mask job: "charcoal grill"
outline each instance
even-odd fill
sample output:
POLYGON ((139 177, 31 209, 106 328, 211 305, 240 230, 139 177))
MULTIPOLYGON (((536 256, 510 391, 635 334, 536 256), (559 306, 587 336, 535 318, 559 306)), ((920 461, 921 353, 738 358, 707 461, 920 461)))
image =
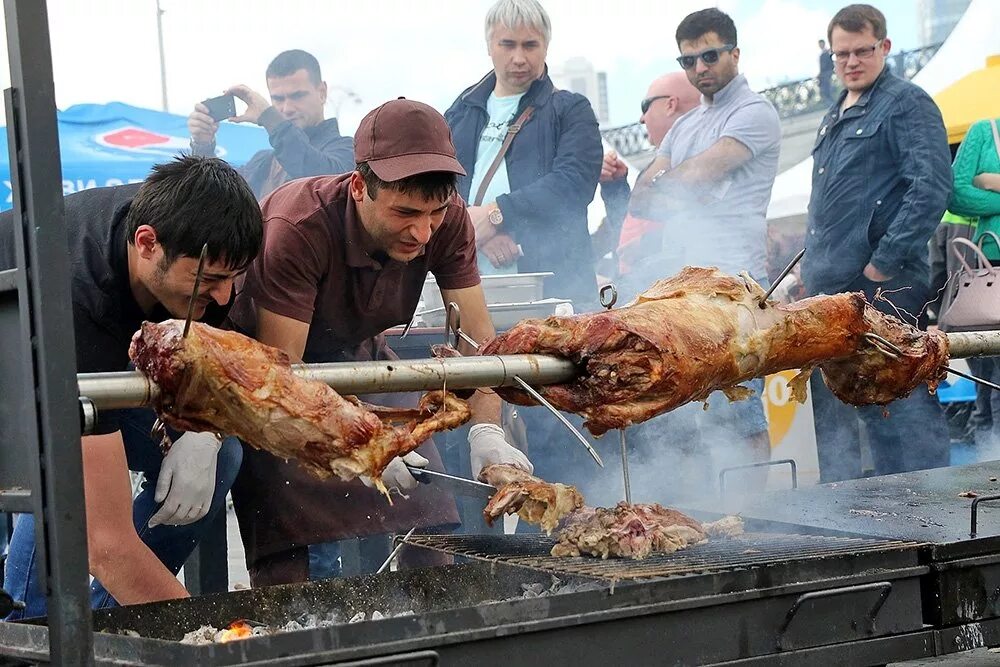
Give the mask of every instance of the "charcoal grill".
MULTIPOLYGON (((551 665, 602 665, 617 660, 627 663, 698 664, 781 658, 783 665, 816 660, 874 664, 934 655, 933 632, 921 622, 920 580, 929 570, 919 562, 919 544, 899 540, 754 533, 733 539, 721 540, 643 561, 550 558, 547 553, 554 541, 544 536, 412 536, 407 542, 473 558, 461 565, 228 593, 95 612, 94 644, 98 663, 164 665, 282 664, 287 665, 339 664, 484 665, 535 664, 541 654, 551 665), (415 615, 276 634, 222 645, 192 646, 177 643, 183 634, 207 623, 220 628, 241 617, 277 627, 306 613, 347 619, 359 611, 414 611, 415 615), (522 599, 522 584, 552 585, 554 574, 570 591, 540 598, 522 599)), ((22 659, 44 660, 47 628, 42 620, 0 625, 0 648, 19 645, 22 659)))

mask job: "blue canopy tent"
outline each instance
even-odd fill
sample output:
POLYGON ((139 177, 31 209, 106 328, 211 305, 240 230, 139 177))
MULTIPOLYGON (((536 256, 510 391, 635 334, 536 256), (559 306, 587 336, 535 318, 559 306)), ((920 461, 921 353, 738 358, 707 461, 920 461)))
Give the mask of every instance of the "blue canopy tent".
MULTIPOLYGON (((79 104, 57 113, 64 193, 68 194, 89 188, 109 186, 144 180, 152 165, 168 160, 189 148, 189 135, 186 124, 186 117, 115 102, 107 104, 79 104)), ((267 133, 258 126, 222 123, 217 136, 217 155, 235 166, 244 165, 257 150, 269 148, 267 133)), ((7 135, 4 131, 0 140, 0 211, 12 208, 12 196, 7 135)))

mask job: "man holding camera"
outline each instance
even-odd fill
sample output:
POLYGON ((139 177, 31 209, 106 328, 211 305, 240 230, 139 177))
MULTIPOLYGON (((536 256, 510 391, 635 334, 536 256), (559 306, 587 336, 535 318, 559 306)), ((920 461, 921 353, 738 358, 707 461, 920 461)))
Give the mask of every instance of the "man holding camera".
POLYGON ((228 119, 234 122, 254 123, 266 128, 273 150, 258 151, 239 171, 260 200, 286 181, 309 176, 341 173, 353 170, 353 139, 340 134, 337 118, 325 119, 324 108, 327 97, 327 83, 322 81, 319 63, 315 57, 301 49, 281 52, 270 64, 265 72, 270 101, 244 84, 232 86, 224 94, 237 97, 248 106, 243 114, 231 116, 216 114, 204 103, 198 103, 188 118, 192 152, 197 155, 215 156, 215 139, 219 121, 228 119))

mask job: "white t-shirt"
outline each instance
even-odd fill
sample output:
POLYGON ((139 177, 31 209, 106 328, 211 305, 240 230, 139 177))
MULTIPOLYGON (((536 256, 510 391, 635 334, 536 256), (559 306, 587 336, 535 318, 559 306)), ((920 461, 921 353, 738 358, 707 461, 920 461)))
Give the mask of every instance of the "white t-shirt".
MULTIPOLYGON (((472 205, 485 175, 496 158, 507 135, 509 125, 515 121, 522 94, 498 98, 495 93, 491 93, 487 102, 489 120, 480 138, 469 194, 470 200, 468 204, 472 205)), ((505 161, 501 161, 486 190, 482 205, 486 205, 495 202, 498 196, 510 193, 510 187, 505 161)), ((517 273, 517 263, 499 269, 493 266, 485 256, 479 254, 478 263, 480 274, 500 274, 517 273)))

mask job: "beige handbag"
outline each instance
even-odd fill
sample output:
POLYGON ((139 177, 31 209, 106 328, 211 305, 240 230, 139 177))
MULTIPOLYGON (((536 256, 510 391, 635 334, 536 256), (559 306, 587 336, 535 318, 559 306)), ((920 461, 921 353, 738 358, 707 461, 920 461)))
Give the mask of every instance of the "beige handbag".
POLYGON ((1000 268, 995 268, 982 251, 981 245, 984 238, 990 237, 1000 246, 1000 238, 994 232, 985 232, 979 240, 979 246, 964 238, 956 238, 951 241, 952 249, 958 257, 963 267, 955 276, 950 305, 940 319, 940 329, 947 331, 971 331, 996 329, 1000 328, 1000 268), (976 268, 971 267, 965 256, 964 249, 971 249, 978 259, 976 268))

